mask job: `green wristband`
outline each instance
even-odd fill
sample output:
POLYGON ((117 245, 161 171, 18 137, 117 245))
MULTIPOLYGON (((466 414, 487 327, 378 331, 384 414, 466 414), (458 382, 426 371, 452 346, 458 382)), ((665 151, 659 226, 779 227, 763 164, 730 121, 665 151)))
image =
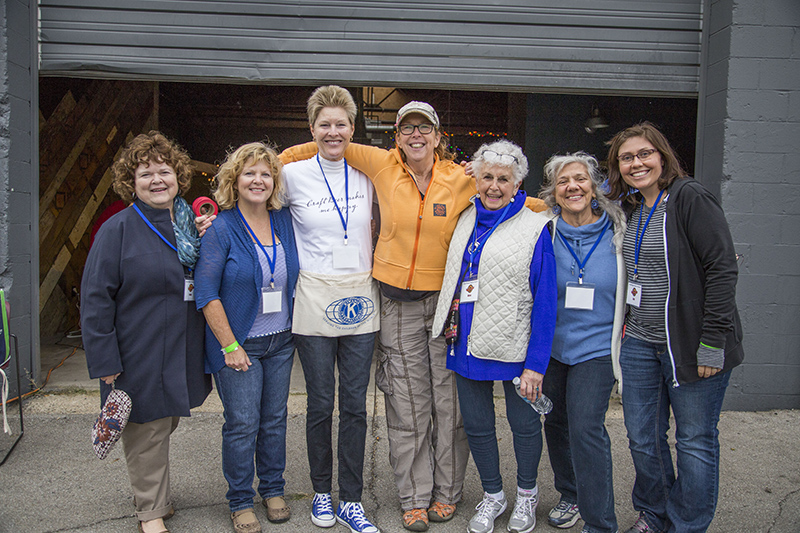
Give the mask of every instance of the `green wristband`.
POLYGON ((234 341, 233 343, 228 346, 221 349, 221 350, 224 354, 228 354, 234 351, 240 347, 238 341, 234 341))

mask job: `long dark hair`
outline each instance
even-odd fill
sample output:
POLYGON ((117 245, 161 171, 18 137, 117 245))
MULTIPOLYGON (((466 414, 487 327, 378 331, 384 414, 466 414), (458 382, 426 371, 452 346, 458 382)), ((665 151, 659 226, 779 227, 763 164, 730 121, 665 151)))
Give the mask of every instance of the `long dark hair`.
POLYGON ((645 121, 620 131, 607 143, 609 150, 607 159, 609 192, 608 196, 611 200, 623 202, 623 206, 634 207, 640 203, 639 195, 630 194, 633 189, 623 180, 619 168, 619 160, 617 159, 621 145, 631 138, 642 137, 652 144, 661 155, 663 166, 661 175, 658 180, 659 190, 664 190, 677 178, 687 177, 687 173, 683 168, 677 155, 663 134, 652 123, 645 121))

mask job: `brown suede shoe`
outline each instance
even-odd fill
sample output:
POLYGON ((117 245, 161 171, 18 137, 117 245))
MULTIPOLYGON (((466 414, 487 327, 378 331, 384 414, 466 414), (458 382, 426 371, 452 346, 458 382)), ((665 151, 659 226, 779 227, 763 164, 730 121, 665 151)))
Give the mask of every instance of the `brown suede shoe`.
POLYGON ((262 503, 266 509, 268 520, 273 523, 282 523, 288 521, 291 516, 291 510, 283 496, 275 496, 262 501, 262 503))
POLYGON ((261 533, 262 530, 261 525, 254 512, 253 508, 247 508, 231 513, 231 519, 233 523, 233 528, 236 533, 261 533))

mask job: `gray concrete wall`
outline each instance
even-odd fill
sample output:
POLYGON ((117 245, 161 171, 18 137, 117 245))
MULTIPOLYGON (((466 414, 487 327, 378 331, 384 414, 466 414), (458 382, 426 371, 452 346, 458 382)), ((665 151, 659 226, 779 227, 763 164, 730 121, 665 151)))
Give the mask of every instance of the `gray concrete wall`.
POLYGON ((703 157, 699 162, 700 178, 720 195, 740 258, 740 272, 737 299, 745 330, 745 363, 734 371, 726 399, 725 409, 800 408, 800 227, 800 28, 800 4, 795 0, 706 0, 708 40, 704 78, 701 82, 701 115, 699 137, 703 143, 703 157))
MULTIPOLYGON (((36 105, 38 80, 36 53, 35 25, 36 0, 4 0, 0 5, 3 12, 0 21, 0 284, 8 293, 11 306, 11 317, 9 328, 18 337, 23 389, 23 393, 30 389, 30 378, 38 378, 39 366, 38 303, 38 193, 38 151, 36 139, 38 109, 36 105)), ((17 389, 16 379, 12 377, 12 395, 16 395, 17 389)))

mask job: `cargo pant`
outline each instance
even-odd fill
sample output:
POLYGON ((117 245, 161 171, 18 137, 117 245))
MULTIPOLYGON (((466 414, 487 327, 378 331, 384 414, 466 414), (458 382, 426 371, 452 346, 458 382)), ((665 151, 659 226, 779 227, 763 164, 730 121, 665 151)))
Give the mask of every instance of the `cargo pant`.
POLYGON ((403 510, 427 508, 435 501, 453 505, 460 500, 469 453, 469 449, 458 404, 457 390, 454 373, 446 368, 446 346, 442 335, 433 340, 431 329, 439 293, 419 301, 411 302, 396 301, 381 295, 381 327, 379 335, 376 381, 379 388, 384 392, 391 463, 403 510))

